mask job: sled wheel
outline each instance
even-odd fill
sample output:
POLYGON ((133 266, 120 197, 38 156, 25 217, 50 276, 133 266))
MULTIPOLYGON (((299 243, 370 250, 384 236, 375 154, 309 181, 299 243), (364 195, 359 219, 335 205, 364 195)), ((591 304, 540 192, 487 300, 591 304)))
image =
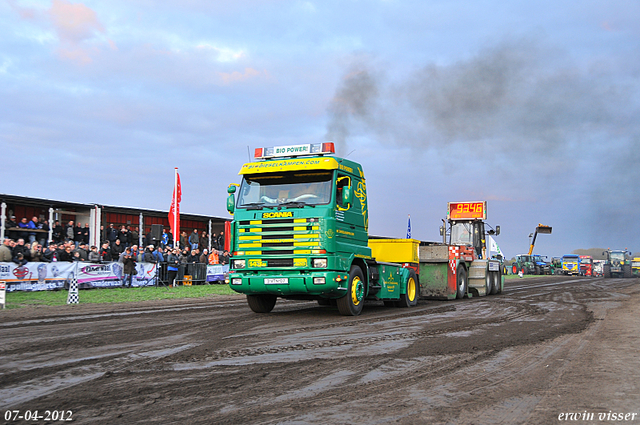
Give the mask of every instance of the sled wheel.
POLYGON ((411 307, 417 305, 418 297, 418 285, 416 276, 415 271, 411 270, 409 276, 406 281, 405 294, 400 294, 400 298, 398 302, 398 306, 404 308, 411 307))

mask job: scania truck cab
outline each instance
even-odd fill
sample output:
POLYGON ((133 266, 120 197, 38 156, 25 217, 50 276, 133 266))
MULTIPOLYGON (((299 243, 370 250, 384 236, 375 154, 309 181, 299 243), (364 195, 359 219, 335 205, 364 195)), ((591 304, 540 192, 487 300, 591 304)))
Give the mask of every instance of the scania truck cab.
POLYGON ((274 309, 277 298, 315 300, 320 304, 335 304, 343 315, 359 315, 365 299, 379 300, 405 307, 416 305, 419 294, 419 282, 414 269, 380 258, 374 259, 368 243, 368 204, 365 178, 361 165, 348 159, 334 157, 334 144, 328 143, 262 148, 255 149, 255 162, 244 164, 239 173, 242 177, 241 184, 228 186, 227 209, 234 217, 231 226, 231 257, 229 280, 231 289, 247 295, 248 304, 254 312, 265 313, 274 309))

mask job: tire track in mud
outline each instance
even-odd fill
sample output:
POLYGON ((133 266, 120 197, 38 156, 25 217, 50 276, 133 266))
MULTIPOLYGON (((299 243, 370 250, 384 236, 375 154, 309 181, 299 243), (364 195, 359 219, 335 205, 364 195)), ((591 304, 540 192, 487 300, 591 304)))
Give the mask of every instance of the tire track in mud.
MULTIPOLYGON (((561 361, 559 368, 553 368, 546 373, 547 387, 539 396, 514 397, 506 398, 504 402, 488 407, 479 411, 460 409, 461 415, 455 419, 455 423, 503 423, 524 424, 531 423, 540 403, 549 396, 570 366, 572 360, 577 358, 588 344, 588 340, 600 329, 604 316, 601 311, 591 315, 588 327, 583 332, 562 335, 541 346, 537 345, 517 355, 505 363, 500 363, 499 367, 475 376, 472 370, 455 371, 455 375, 461 376, 460 383, 450 390, 461 396, 465 396, 471 399, 486 394, 495 394, 496 390, 507 384, 512 385, 526 379, 540 370, 544 370, 555 363, 561 361), (479 382, 484 384, 478 386, 479 382)), ((611 301, 615 302, 629 296, 615 292, 610 292, 611 287, 593 282, 590 286, 600 289, 608 288, 608 291, 580 291, 578 296, 574 297, 573 293, 561 292, 552 293, 538 297, 546 301, 550 300, 562 304, 578 304, 587 309, 589 304, 594 302, 611 301)), ((469 405, 476 405, 474 401, 469 405)))
POLYGON ((47 367, 36 368, 25 373, 24 371, 6 374, 2 375, 2 385, 0 385, 0 394, 1 406, 6 409, 16 405, 26 403, 55 392, 92 381, 106 375, 123 371, 132 366, 140 367, 151 364, 159 359, 193 347, 192 343, 179 346, 154 350, 133 352, 129 350, 116 351, 99 357, 78 358, 47 367))
MULTIPOLYGON (((546 310, 536 306, 502 300, 495 303, 499 305, 504 305, 513 310, 502 316, 485 318, 461 325, 456 323, 441 329, 426 329, 419 331, 405 332, 357 337, 346 337, 344 332, 334 337, 320 341, 299 342, 292 344, 260 347, 219 350, 208 354, 205 358, 190 357, 186 360, 191 363, 200 362, 206 363, 201 367, 210 367, 216 365, 218 361, 232 359, 277 354, 283 354, 296 351, 313 351, 321 349, 348 346, 355 346, 430 338, 453 333, 464 332, 470 332, 479 327, 485 326, 489 324, 494 325, 528 317, 546 314, 546 310)), ((401 321, 405 319, 456 312, 456 306, 448 306, 435 309, 392 315, 370 319, 353 320, 347 323, 322 324, 296 328, 296 333, 312 332, 319 329, 333 329, 350 328, 365 325, 380 324, 391 321, 401 321)), ((253 334, 244 333, 239 335, 234 335, 226 338, 241 338, 245 340, 253 334)), ((276 330, 271 333, 290 333, 291 330, 276 330)), ((166 360, 172 364, 175 359, 166 360)), ((382 329, 383 332, 389 332, 389 329, 382 329)), ((265 337, 265 333, 261 333, 261 338, 265 337)), ((422 322, 421 326, 428 324, 422 322)))
MULTIPOLYGON (((421 365, 423 370, 408 367, 406 373, 394 374, 387 379, 381 379, 376 383, 367 383, 366 388, 357 387, 357 398, 353 396, 355 384, 334 386, 321 393, 313 392, 306 396, 292 396, 293 400, 285 404, 282 395, 275 401, 262 398, 255 401, 253 408, 261 412, 264 404, 267 413, 271 404, 278 404, 281 410, 295 411, 310 402, 316 406, 326 404, 338 403, 346 397, 351 397, 351 404, 363 401, 371 397, 376 397, 391 385, 395 388, 412 387, 416 382, 425 381, 432 382, 452 376, 458 376, 462 380, 463 386, 447 389, 449 393, 460 392, 450 399, 451 403, 467 397, 472 397, 479 391, 493 387, 510 380, 516 380, 540 366, 549 357, 568 344, 575 335, 563 335, 555 339, 551 349, 542 350, 538 347, 534 347, 503 365, 505 373, 486 372, 469 380, 464 378, 476 374, 473 369, 482 368, 484 362, 495 358, 502 351, 498 349, 472 353, 464 353, 452 356, 442 356, 441 360, 430 363, 424 360, 412 362, 421 365), (485 380, 491 381, 478 388, 477 383, 485 380), (533 359, 523 368, 522 362, 533 359), (514 374, 512 369, 518 369, 519 373, 514 374), (425 369, 424 363, 429 364, 425 369)), ((517 310, 501 318, 500 323, 521 319, 533 315, 543 315, 549 312, 546 308, 505 300, 495 300, 495 304, 513 307, 517 310)), ((440 330, 429 330, 404 334, 409 338, 424 338, 472 329, 493 322, 489 320, 481 323, 440 330)), ((387 358, 383 361, 368 363, 364 370, 360 370, 360 374, 373 371, 387 363, 395 361, 395 358, 387 358)), ((225 420, 233 421, 243 419, 243 414, 227 416, 228 410, 225 415, 225 420)), ((535 399, 525 402, 511 403, 515 406, 525 406, 530 409, 535 399)), ((436 397, 441 394, 442 387, 431 393, 423 394, 425 398, 436 397)), ((322 412, 312 415, 316 418, 325 417, 322 412)), ((303 421, 315 422, 309 417, 305 416, 303 421)), ((272 421, 267 420, 260 423, 283 422, 279 420, 272 421)), ((353 343, 369 343, 369 341, 361 340, 353 343)), ((298 395, 299 389, 289 392, 298 395)), ((404 416, 395 416, 395 421, 404 416)), ((507 413, 504 418, 511 417, 507 413)), ((498 420, 503 416, 497 415, 498 420)), ((341 416, 341 421, 346 419, 341 416)), ((322 419, 316 421, 322 423, 322 419)))

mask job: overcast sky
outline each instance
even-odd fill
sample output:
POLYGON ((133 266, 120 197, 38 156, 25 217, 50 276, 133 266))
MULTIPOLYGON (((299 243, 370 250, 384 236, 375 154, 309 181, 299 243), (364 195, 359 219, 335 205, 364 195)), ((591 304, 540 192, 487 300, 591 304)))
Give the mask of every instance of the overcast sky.
POLYGON ((538 237, 537 253, 558 256, 578 248, 602 247, 640 249, 640 3, 635 0, 579 1, 374 1, 180 0, 40 1, 0 0, 0 143, 4 160, 0 172, 0 193, 70 201, 169 210, 175 166, 179 168, 183 187, 182 212, 226 216, 226 186, 240 180, 237 173, 255 147, 334 140, 340 154, 363 164, 367 180, 371 234, 404 238, 410 213, 414 238, 435 241, 448 201, 488 200, 488 223, 502 226, 497 242, 508 257, 528 251, 529 237, 538 223, 553 226, 553 234, 538 237))

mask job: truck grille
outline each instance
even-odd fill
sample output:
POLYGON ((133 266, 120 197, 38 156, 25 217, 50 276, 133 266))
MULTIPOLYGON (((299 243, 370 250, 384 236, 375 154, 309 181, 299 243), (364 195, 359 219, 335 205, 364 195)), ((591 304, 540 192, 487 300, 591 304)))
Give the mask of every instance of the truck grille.
MULTIPOLYGON (((246 255, 259 255, 263 256, 276 255, 309 255, 312 251, 321 249, 320 228, 320 218, 292 218, 290 219, 273 219, 242 221, 238 222, 238 251, 244 251, 246 255)), ((287 259, 291 264, 271 263, 285 260, 268 260, 268 267, 293 267, 293 259, 287 259)))

